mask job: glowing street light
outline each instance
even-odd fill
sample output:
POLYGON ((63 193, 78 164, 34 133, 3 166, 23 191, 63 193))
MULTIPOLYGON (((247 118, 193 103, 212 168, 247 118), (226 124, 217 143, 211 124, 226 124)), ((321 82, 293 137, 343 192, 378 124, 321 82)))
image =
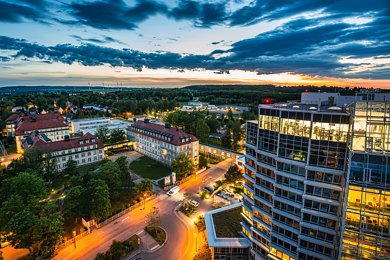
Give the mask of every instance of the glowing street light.
POLYGON ((77 248, 76 243, 76 232, 74 229, 72 232, 74 243, 74 247, 77 248))
POLYGON ((147 195, 145 192, 143 196, 144 200, 144 208, 143 209, 147 208, 146 207, 146 199, 147 195))

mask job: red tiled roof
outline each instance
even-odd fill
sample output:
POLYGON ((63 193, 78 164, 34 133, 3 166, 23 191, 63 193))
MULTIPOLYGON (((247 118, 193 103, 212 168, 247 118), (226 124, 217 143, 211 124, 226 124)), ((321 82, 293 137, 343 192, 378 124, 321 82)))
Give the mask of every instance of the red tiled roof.
POLYGON ((42 129, 55 128, 62 127, 66 127, 65 120, 61 115, 48 113, 48 114, 27 115, 23 116, 21 120, 19 122, 16 132, 17 135, 22 135, 27 131, 34 131, 42 129), (36 121, 32 121, 34 117, 36 121))
POLYGON ((86 134, 81 137, 72 138, 68 140, 57 141, 53 142, 47 142, 39 135, 34 134, 36 133, 31 133, 29 137, 32 139, 33 143, 29 148, 27 142, 24 142, 23 145, 26 149, 35 147, 45 152, 50 151, 49 152, 66 150, 70 149, 83 147, 95 144, 97 144, 98 148, 102 148, 103 144, 101 140, 98 139, 93 135, 89 133, 86 134), (88 143, 85 141, 89 141, 88 143))
POLYGON ((6 122, 13 121, 14 121, 19 117, 18 114, 13 114, 9 116, 6 120, 6 122))
POLYGON ((150 122, 146 123, 140 120, 128 127, 129 132, 130 131, 139 133, 140 129, 148 131, 151 133, 141 133, 140 134, 152 137, 152 138, 160 140, 175 145, 181 145, 191 143, 198 140, 194 135, 186 133, 183 131, 175 128, 167 127, 163 125, 159 124, 151 123, 150 122), (172 137, 168 141, 162 137, 157 136, 160 134, 172 137), (156 136, 152 135, 156 132, 156 136), (188 141, 185 140, 188 138, 188 141))

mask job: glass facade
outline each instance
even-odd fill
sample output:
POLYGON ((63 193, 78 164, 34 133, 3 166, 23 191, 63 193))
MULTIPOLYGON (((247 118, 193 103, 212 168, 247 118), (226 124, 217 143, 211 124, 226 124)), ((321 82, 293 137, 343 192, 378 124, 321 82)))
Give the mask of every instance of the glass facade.
POLYGON ((243 228, 244 232, 252 242, 251 253, 253 259, 316 259, 337 259, 339 254, 340 230, 341 225, 340 221, 345 182, 345 168, 347 164, 347 159, 350 115, 341 111, 331 112, 290 109, 267 106, 259 106, 259 121, 257 126, 257 135, 253 131, 253 121, 251 127, 247 126, 247 142, 249 136, 257 136, 256 142, 247 143, 246 150, 245 176, 246 180, 243 211, 244 219, 243 228))
POLYGON ((390 124, 390 102, 362 102, 355 103, 353 122, 351 153, 349 160, 348 185, 348 196, 345 204, 346 208, 344 223, 342 254, 341 259, 389 259, 390 249, 390 160, 389 152, 390 150, 389 130, 390 124))

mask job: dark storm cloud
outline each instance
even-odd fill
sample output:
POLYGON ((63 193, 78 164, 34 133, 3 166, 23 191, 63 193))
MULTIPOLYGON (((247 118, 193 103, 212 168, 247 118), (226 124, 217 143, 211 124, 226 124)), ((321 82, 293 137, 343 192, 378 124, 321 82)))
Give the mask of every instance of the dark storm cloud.
POLYGON ((233 11, 229 19, 231 25, 248 25, 257 23, 263 21, 267 21, 280 19, 302 14, 303 13, 313 11, 321 11, 324 13, 329 13, 330 15, 329 19, 351 16, 359 14, 368 14, 371 12, 376 12, 390 9, 388 0, 373 0, 369 2, 365 1, 347 0, 340 1, 328 0, 310 0, 298 1, 280 0, 276 1, 272 0, 255 0, 248 5, 243 7, 240 9, 233 11))
MULTIPOLYGON (((389 70, 379 62, 366 64, 370 70, 351 74, 359 64, 339 63, 345 57, 358 58, 382 59, 390 55, 390 12, 384 1, 371 0, 370 4, 353 3, 349 1, 302 1, 296 2, 284 1, 256 1, 232 14, 227 10, 228 2, 203 2, 188 0, 181 1, 174 8, 169 8, 157 1, 138 1, 133 7, 120 0, 115 1, 73 2, 71 14, 77 19, 72 22, 88 25, 97 28, 122 29, 133 29, 140 22, 155 14, 160 13, 177 20, 189 20, 199 27, 208 27, 222 23, 230 23, 234 25, 245 25, 264 20, 269 20, 287 17, 307 11, 326 10, 326 14, 314 18, 296 18, 271 31, 233 43, 229 49, 216 50, 207 55, 183 55, 171 52, 157 52, 147 53, 130 49, 115 49, 91 44, 121 43, 109 36, 102 35, 97 38, 84 38, 80 36, 72 36, 85 44, 78 45, 62 44, 49 47, 28 42, 24 40, 0 37, 0 49, 17 51, 15 55, 8 58, 26 58, 71 64, 77 62, 87 66, 103 65, 132 67, 138 69, 145 67, 152 68, 192 69, 200 68, 224 71, 236 69, 257 71, 263 73, 292 72, 323 76, 385 78, 389 70), (370 17, 371 21, 361 24, 355 24, 342 19, 352 15, 370 17)), ((217 46, 224 41, 210 43, 217 46)), ((7 62, 7 57, 2 59, 7 62)))
POLYGON ((166 11, 166 5, 150 0, 140 0, 133 6, 128 6, 123 0, 102 0, 104 1, 88 2, 84 2, 76 1, 69 5, 71 10, 70 13, 76 20, 70 21, 63 21, 67 23, 81 24, 101 29, 126 29, 131 30, 137 28, 137 24, 145 20, 149 17, 158 13, 166 11))
POLYGON ((215 59, 207 55, 181 55, 176 53, 166 52, 162 52, 146 53, 129 49, 117 49, 98 46, 90 44, 85 44, 78 46, 67 44, 62 44, 50 47, 29 43, 23 40, 0 36, 0 49, 7 50, 17 50, 17 53, 11 57, 18 58, 36 58, 48 61, 59 62, 67 64, 78 62, 86 66, 94 66, 107 64, 113 66, 122 66, 138 68, 146 67, 155 69, 160 68, 198 68, 208 64, 206 63, 215 59))
POLYGON ((227 18, 228 14, 227 9, 227 1, 214 3, 208 2, 204 2, 188 0, 180 1, 178 5, 168 12, 166 14, 176 20, 191 20, 196 27, 204 27, 208 28, 214 25, 223 23, 227 18))
POLYGON ((0 22, 9 22, 14 23, 21 22, 27 20, 33 20, 38 21, 44 17, 42 8, 44 5, 44 1, 38 0, 34 0, 30 1, 0 1, 0 22))

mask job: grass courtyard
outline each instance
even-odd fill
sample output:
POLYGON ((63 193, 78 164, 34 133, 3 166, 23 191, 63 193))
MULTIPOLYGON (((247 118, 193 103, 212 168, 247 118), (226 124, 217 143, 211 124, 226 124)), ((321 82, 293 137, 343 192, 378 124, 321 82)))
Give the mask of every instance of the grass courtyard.
POLYGON ((216 236, 221 238, 230 238, 241 237, 240 233, 239 233, 242 229, 240 222, 241 222, 241 207, 237 207, 232 209, 218 213, 216 213, 212 215, 215 228, 216 236))
POLYGON ((170 169, 159 162, 145 156, 143 156, 138 159, 130 164, 130 170, 134 172, 140 176, 144 178, 147 178, 152 180, 156 180, 169 175, 170 173, 171 175, 171 171, 170 169))

